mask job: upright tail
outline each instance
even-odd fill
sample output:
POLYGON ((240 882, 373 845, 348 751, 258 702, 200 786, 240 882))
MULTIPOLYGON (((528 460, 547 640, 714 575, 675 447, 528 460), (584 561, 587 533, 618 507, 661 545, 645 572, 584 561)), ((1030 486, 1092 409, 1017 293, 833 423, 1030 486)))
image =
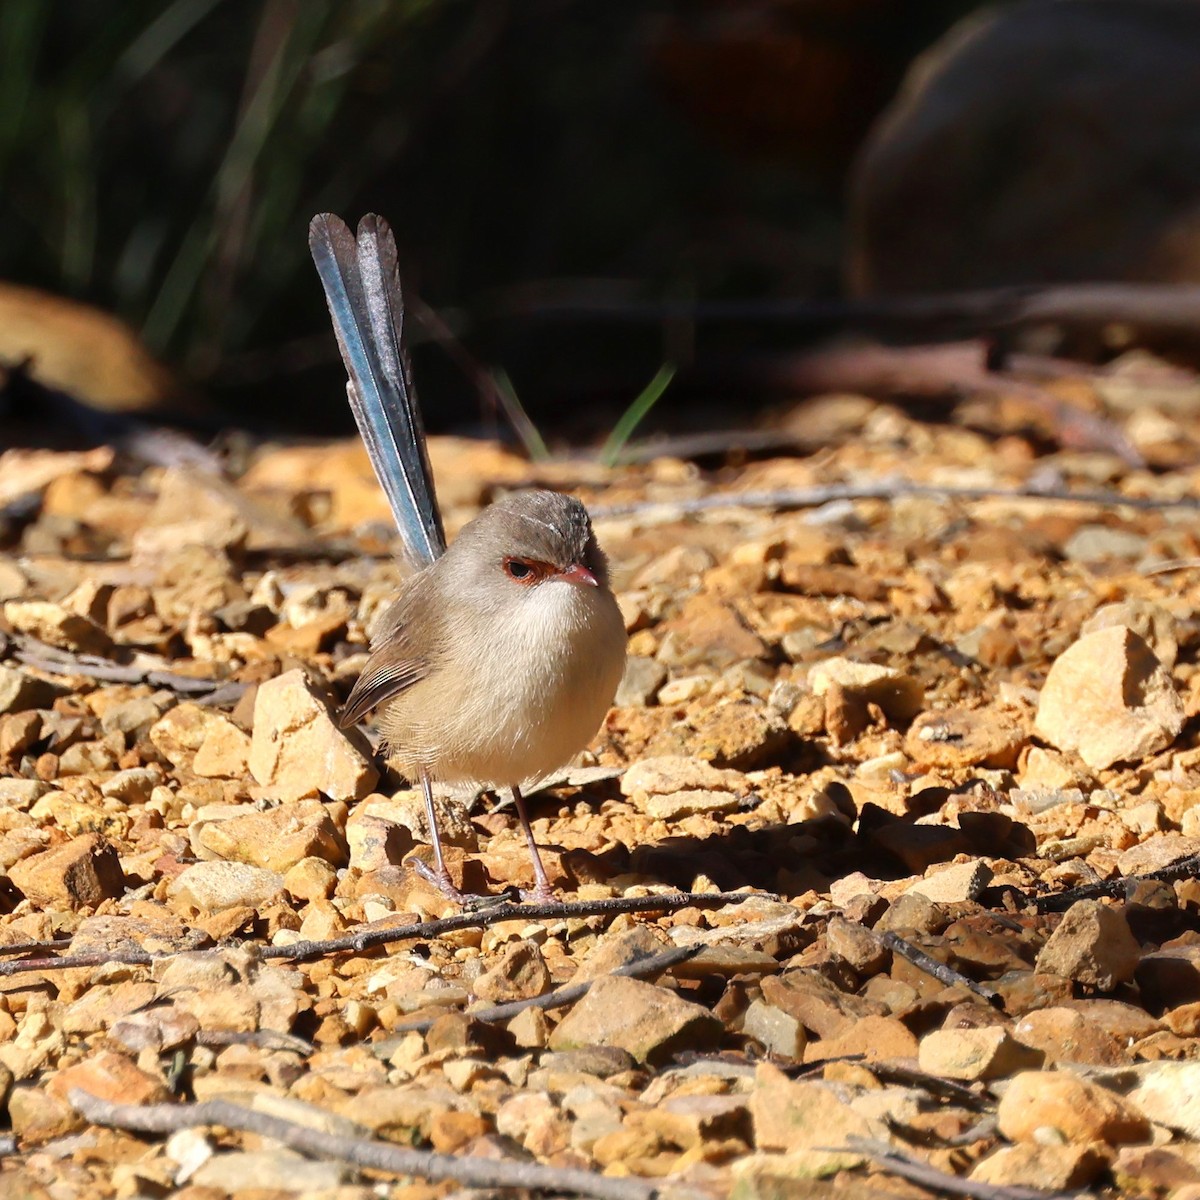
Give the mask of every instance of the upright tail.
POLYGON ((403 337, 403 307, 394 237, 386 221, 372 213, 359 223, 357 241, 346 224, 334 214, 315 215, 309 226, 309 247, 324 289, 337 340, 349 378, 347 389, 350 405, 376 475, 386 495, 409 557, 420 567, 432 562, 445 550, 445 538, 403 337))

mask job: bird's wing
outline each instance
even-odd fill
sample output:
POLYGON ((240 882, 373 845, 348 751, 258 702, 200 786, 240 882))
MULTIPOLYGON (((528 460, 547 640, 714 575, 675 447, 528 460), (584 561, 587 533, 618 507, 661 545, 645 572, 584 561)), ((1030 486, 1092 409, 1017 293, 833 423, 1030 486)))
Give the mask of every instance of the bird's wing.
POLYGON ((376 620, 371 639, 372 651, 339 716, 340 725, 348 727, 363 719, 370 712, 432 674, 444 641, 444 606, 436 597, 437 578, 434 571, 422 571, 407 582, 393 601, 376 620))
POLYGON ((309 228, 309 246, 324 289, 338 344, 349 378, 347 392, 356 422, 378 479, 386 495, 409 557, 418 566, 429 565, 444 551, 446 543, 403 337, 403 309, 394 236, 385 220, 370 214, 359 223, 357 242, 346 224, 331 213, 314 216, 309 228))
POLYGON ((386 645, 372 655, 353 687, 345 705, 339 715, 339 722, 344 729, 359 722, 373 709, 411 687, 429 674, 429 665, 426 661, 406 655, 402 646, 386 645))

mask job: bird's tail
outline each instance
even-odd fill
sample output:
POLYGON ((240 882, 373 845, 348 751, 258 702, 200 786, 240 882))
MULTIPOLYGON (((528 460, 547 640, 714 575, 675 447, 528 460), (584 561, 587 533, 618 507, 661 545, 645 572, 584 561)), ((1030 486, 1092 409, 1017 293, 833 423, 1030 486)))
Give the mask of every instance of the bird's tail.
POLYGON ((347 389, 349 401, 376 475, 386 495, 409 556, 418 567, 432 563, 445 549, 445 539, 402 331, 403 307, 394 237, 387 222, 372 213, 359 223, 357 241, 343 220, 329 213, 315 216, 309 226, 309 246, 324 289, 336 337, 349 378, 347 389))

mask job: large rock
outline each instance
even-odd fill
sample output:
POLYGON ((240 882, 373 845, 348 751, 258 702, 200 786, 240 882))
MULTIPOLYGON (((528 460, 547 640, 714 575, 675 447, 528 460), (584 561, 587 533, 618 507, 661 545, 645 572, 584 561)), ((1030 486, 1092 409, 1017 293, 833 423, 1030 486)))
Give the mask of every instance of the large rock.
POLYGON ((598 979, 584 997, 556 1028, 550 1038, 550 1049, 561 1051, 592 1045, 614 1047, 625 1050, 640 1062, 658 1063, 679 1050, 709 1048, 719 1041, 723 1028, 721 1021, 707 1009, 683 999, 670 990, 639 980, 618 976, 598 979))
POLYGON ((1068 910, 1038 956, 1036 970, 1047 974, 1058 975, 1104 992, 1109 992, 1132 979, 1141 956, 1141 949, 1120 909, 1094 901, 1083 900, 1076 903, 1068 910))
POLYGON ((852 185, 850 270, 854 287, 863 292, 931 291, 1067 280, 1200 280, 1200 54, 1200 9, 1190 0, 1073 0, 1053 4, 1035 0, 970 15, 913 65, 902 89, 877 124, 860 155, 852 185))
POLYGON ((1121 1097, 1097 1084, 1063 1073, 1047 1071, 1026 1071, 1013 1078, 1001 1100, 997 1115, 999 1131, 1011 1141, 1046 1143, 1048 1137, 1055 1137, 1073 1144, 1082 1145, 1098 1141, 1119 1144, 1145 1141, 1149 1135, 1150 1125, 1143 1113, 1121 1097))
POLYGON ((52 909, 94 907, 105 899, 118 897, 123 894, 125 881, 116 851, 97 833, 88 833, 61 845, 23 859, 10 867, 9 876, 13 884, 36 906, 52 909))
POLYGON ((282 876, 273 871, 237 862, 210 861, 197 863, 182 871, 170 885, 168 895, 178 904, 190 905, 203 912, 218 912, 233 908, 260 908, 281 900, 284 888, 282 876))
POLYGON ((296 669, 260 685, 256 696, 249 768, 256 781, 274 797, 284 800, 296 800, 321 794, 336 800, 356 800, 368 794, 378 779, 362 737, 339 728, 325 698, 313 688, 302 670, 296 669))
POLYGON ((1184 708, 1168 674, 1143 638, 1124 626, 1112 626, 1084 635, 1055 660, 1041 692, 1035 723, 1036 733, 1061 751, 1076 751, 1089 767, 1099 770, 1121 761, 1138 761, 1170 745, 1184 725, 1184 708))

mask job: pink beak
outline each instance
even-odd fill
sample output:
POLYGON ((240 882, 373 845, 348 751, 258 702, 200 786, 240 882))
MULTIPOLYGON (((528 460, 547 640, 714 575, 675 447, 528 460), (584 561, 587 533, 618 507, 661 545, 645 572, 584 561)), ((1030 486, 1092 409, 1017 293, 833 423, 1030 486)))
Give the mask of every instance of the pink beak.
POLYGON ((598 587, 598 581, 593 573, 582 564, 576 563, 559 573, 560 577, 577 584, 598 587))

